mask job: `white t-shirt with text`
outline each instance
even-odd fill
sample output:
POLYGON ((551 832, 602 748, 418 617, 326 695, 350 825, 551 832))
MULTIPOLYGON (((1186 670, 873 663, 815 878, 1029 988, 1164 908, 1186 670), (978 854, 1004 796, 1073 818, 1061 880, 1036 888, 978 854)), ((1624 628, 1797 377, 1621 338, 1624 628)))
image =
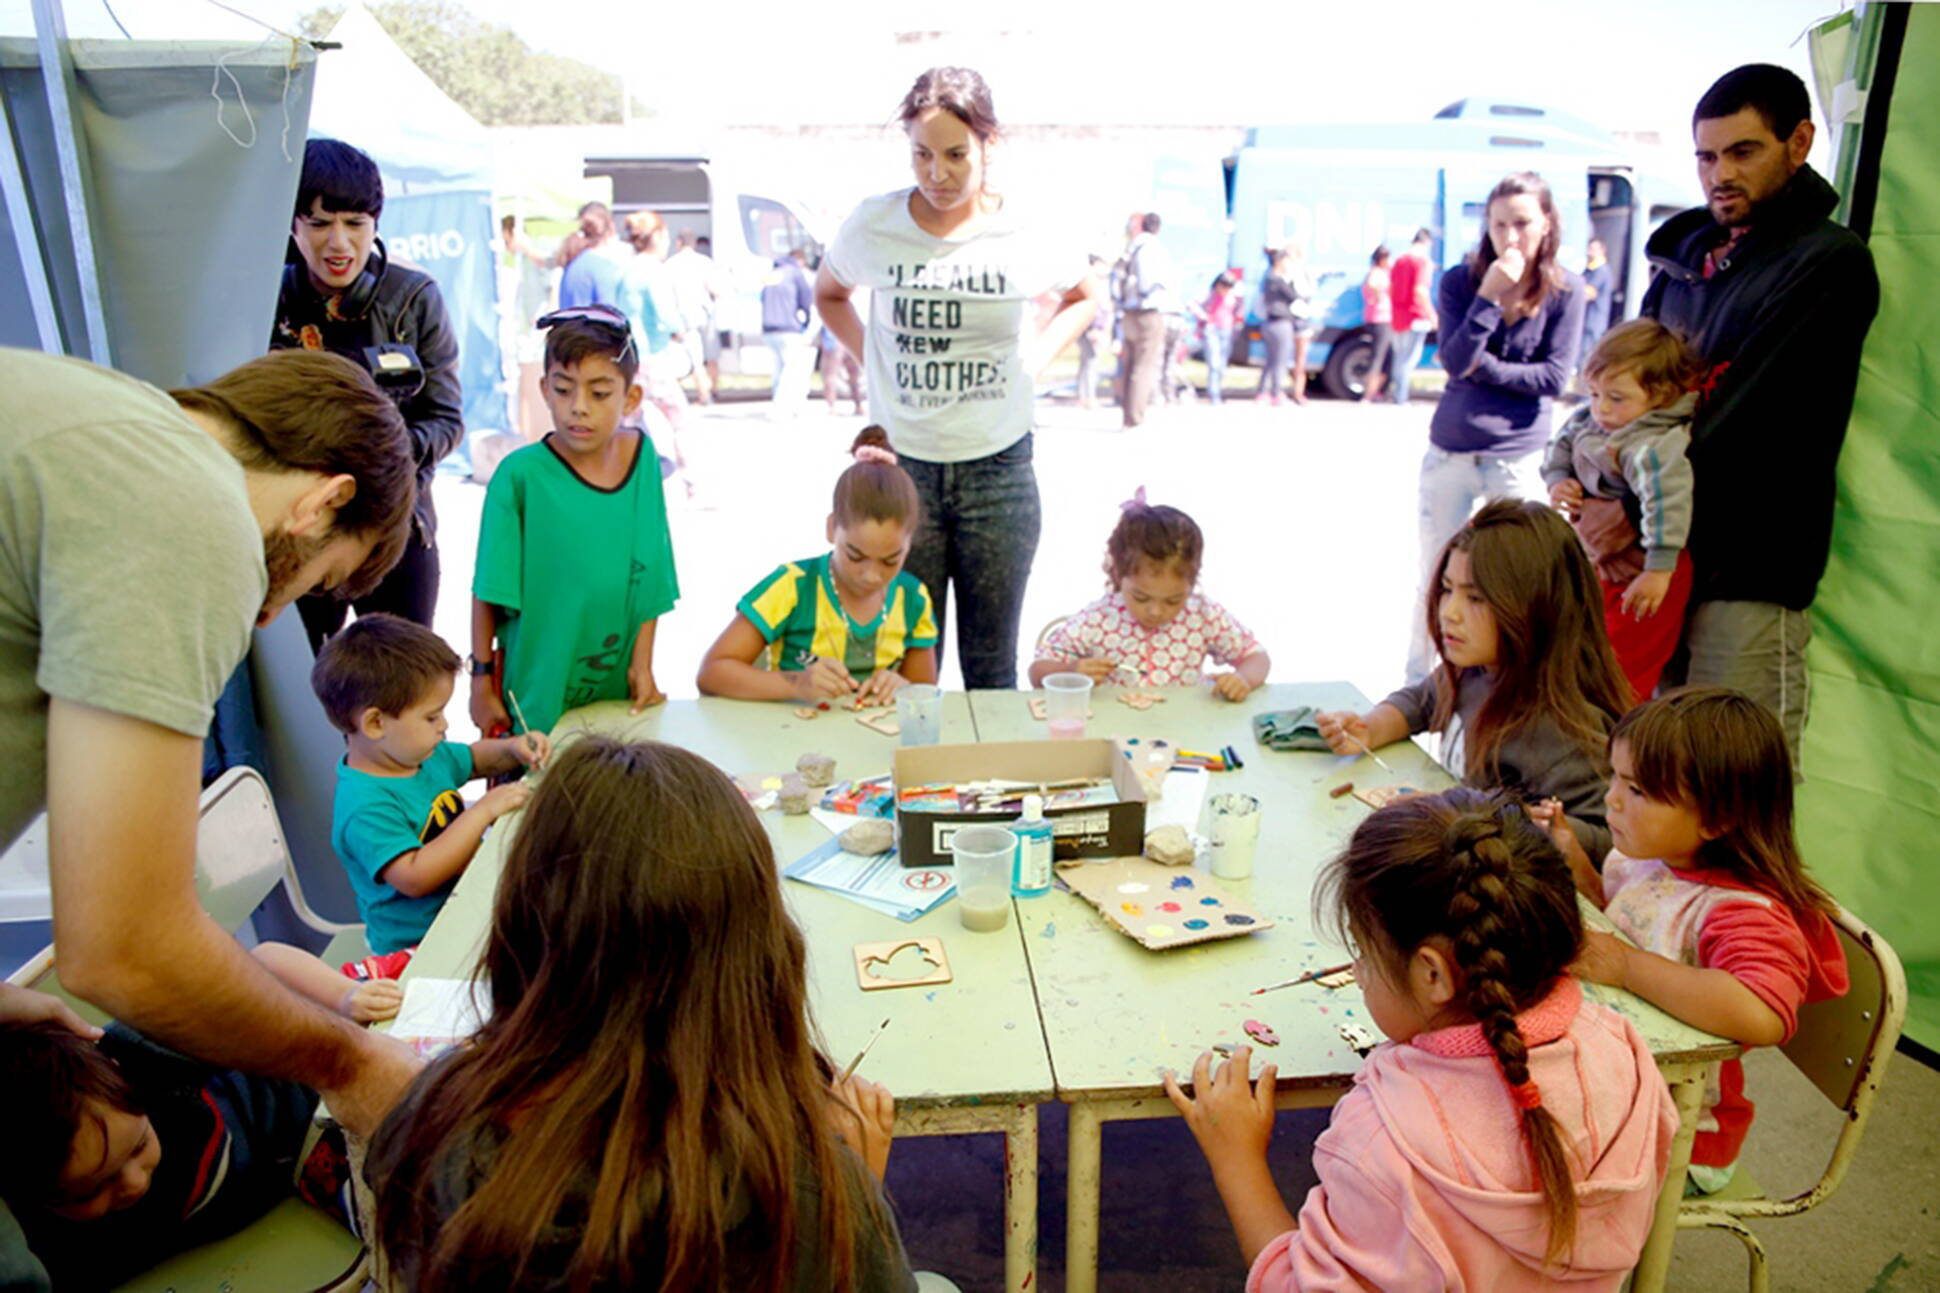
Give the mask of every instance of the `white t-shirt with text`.
POLYGON ((919 228, 909 210, 910 188, 866 199, 851 213, 829 247, 825 264, 844 286, 870 289, 865 356, 872 420, 885 428, 897 453, 932 462, 964 462, 995 454, 1020 440, 1033 427, 1033 381, 1024 364, 1024 340, 1034 329, 1033 299, 1049 291, 1068 291, 1085 273, 1082 245, 1027 226, 1008 203, 965 239, 938 237, 919 228))

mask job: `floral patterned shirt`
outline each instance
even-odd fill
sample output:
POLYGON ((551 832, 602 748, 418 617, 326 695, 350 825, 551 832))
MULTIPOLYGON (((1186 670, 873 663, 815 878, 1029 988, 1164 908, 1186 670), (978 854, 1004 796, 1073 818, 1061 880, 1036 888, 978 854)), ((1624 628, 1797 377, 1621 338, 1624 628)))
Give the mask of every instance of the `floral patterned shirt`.
POLYGON ((1200 680, 1207 655, 1228 668, 1262 648, 1260 642, 1221 605, 1197 592, 1190 594, 1176 616, 1156 630, 1142 628, 1120 594, 1115 592, 1085 607, 1056 628, 1037 651, 1037 658, 1099 658, 1119 661, 1121 669, 1115 680, 1150 686, 1193 685, 1200 680))

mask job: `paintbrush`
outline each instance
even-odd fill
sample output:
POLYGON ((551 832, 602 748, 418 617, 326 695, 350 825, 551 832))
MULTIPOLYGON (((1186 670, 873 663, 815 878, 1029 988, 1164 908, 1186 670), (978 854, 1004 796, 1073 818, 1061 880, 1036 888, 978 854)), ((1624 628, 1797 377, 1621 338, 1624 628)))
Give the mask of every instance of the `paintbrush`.
POLYGON ((1349 733, 1343 733, 1381 768, 1392 774, 1394 770, 1363 740, 1349 733))
POLYGON ((1344 964, 1311 970, 1293 978, 1252 990, 1248 995, 1257 995, 1281 988, 1302 984, 1320 978, 1352 969, 1352 962, 1344 964))
MULTIPOLYGON (((530 727, 524 718, 515 694, 508 685, 506 689, 506 697, 512 716, 518 727, 519 731, 529 731, 530 727)), ((515 730, 514 735, 519 733, 515 730)))
POLYGON ((837 1081, 837 1085, 847 1082, 853 1075, 864 1058, 889 1025, 891 1019, 885 1018, 882 1023, 852 1061, 841 1074, 837 1081))

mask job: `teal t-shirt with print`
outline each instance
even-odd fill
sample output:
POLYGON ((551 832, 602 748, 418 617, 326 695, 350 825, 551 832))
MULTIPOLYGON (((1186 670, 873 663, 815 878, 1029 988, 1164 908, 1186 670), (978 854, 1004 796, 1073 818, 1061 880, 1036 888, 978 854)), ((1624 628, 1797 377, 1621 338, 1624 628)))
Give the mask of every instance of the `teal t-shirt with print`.
POLYGON ((497 467, 488 486, 480 523, 473 594, 505 612, 499 633, 505 655, 504 681, 532 730, 549 731, 565 711, 602 699, 628 699, 627 671, 639 626, 672 610, 679 594, 662 486, 653 445, 642 436, 629 476, 611 491, 588 483, 559 455, 549 439, 510 453, 497 467))
POLYGON ((451 892, 450 882, 433 894, 410 897, 377 878, 394 859, 435 839, 465 808, 458 790, 476 775, 469 746, 446 741, 409 777, 379 777, 339 762, 332 837, 333 847, 345 865, 367 928, 367 941, 374 952, 384 954, 408 948, 420 942, 451 892))

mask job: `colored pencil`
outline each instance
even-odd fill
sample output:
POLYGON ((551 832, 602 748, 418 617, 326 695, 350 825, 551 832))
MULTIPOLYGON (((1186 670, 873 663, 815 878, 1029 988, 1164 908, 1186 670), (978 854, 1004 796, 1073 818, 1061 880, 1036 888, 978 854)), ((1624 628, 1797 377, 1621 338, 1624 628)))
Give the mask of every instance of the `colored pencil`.
POLYGON ((1293 986, 1352 969, 1352 962, 1344 964, 1311 970, 1293 978, 1252 990, 1248 995, 1257 995, 1284 987, 1293 986))
POLYGON ((891 1019, 885 1018, 881 1024, 862 1049, 842 1073, 838 1080, 838 1084, 846 1082, 853 1075, 864 1058, 889 1025, 891 1019))

